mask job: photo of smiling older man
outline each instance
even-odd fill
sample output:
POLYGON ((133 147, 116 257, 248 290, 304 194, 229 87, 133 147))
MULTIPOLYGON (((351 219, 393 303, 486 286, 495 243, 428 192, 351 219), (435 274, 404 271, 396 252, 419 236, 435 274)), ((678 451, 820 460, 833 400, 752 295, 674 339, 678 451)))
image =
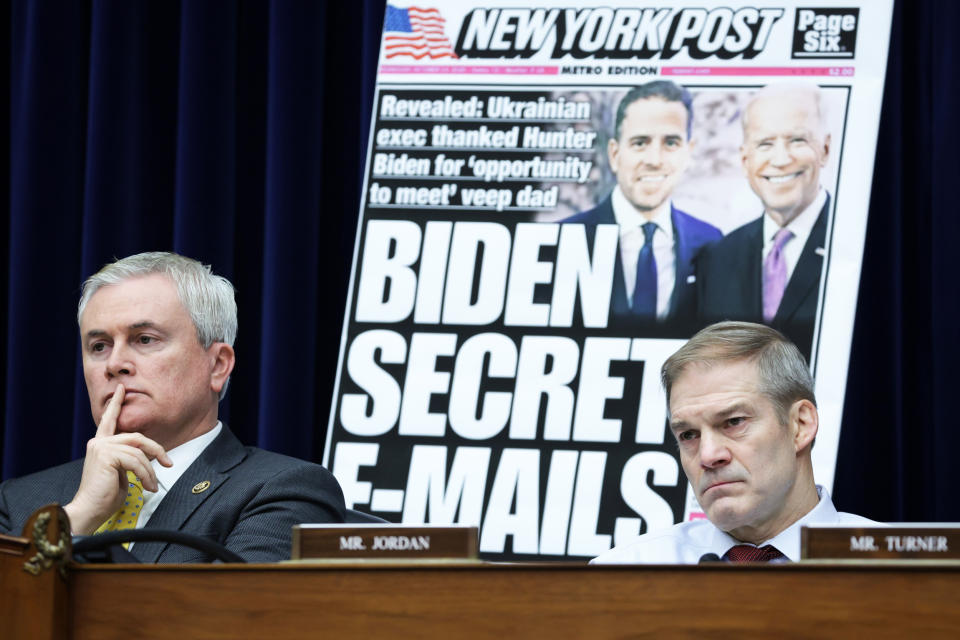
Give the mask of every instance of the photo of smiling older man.
POLYGON ((756 93, 747 104, 742 116, 743 138, 740 154, 742 169, 752 190, 762 201, 764 211, 760 217, 731 232, 721 241, 705 248, 696 259, 697 307, 702 321, 741 320, 762 322, 778 329, 792 340, 806 358, 810 358, 825 250, 826 234, 831 197, 821 183, 821 172, 830 158, 831 138, 824 125, 820 89, 812 84, 783 83, 765 87, 756 93))

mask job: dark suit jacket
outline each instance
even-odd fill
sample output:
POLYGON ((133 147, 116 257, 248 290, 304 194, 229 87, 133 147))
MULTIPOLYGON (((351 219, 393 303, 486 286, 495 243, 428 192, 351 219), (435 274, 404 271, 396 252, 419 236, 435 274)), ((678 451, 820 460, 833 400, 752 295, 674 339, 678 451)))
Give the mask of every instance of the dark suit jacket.
MULTIPOLYGON (((723 240, 704 249, 696 259, 697 304, 703 322, 710 323, 725 320, 737 320, 763 322, 762 299, 762 270, 763 216, 726 235, 723 240)), ((776 315, 770 325, 782 332, 793 341, 808 360, 811 355, 813 332, 818 302, 830 201, 828 196, 813 227, 785 291, 776 315)))
MULTIPOLYGON (((671 218, 674 236, 675 282, 669 308, 668 319, 691 318, 695 317, 696 289, 692 279, 694 275, 693 260, 702 247, 722 238, 722 233, 715 227, 671 206, 671 218)), ((592 243, 594 227, 599 224, 617 224, 613 211, 611 197, 607 196, 596 208, 578 214, 563 221, 565 223, 581 223, 587 225, 588 237, 592 243)), ((623 271, 624 267, 618 255, 618 262, 620 269, 615 270, 611 300, 611 311, 614 316, 631 314, 627 297, 623 271)))
MULTIPOLYGON (((165 496, 144 528, 178 530, 202 536, 220 543, 250 562, 269 562, 289 559, 291 548, 291 527, 297 523, 344 522, 344 500, 338 483, 327 470, 316 464, 251 447, 244 447, 225 424, 219 435, 187 469, 165 496), (210 488, 194 495, 191 488, 203 481, 210 481, 210 488)), ((0 484, 0 532, 18 536, 32 512, 47 503, 70 503, 79 485, 83 463, 82 459, 0 484)), ((181 546, 157 542, 138 542, 130 551, 144 563, 212 562, 212 558, 201 552, 181 546)))

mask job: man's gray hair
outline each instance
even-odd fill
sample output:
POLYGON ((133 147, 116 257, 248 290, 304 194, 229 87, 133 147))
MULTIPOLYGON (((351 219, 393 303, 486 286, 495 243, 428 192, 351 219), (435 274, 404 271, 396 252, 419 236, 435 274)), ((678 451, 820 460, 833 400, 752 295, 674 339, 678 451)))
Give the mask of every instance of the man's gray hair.
MULTIPOLYGON (((196 329, 198 340, 205 350, 217 341, 233 346, 237 332, 237 308, 234 295, 234 287, 226 278, 213 274, 210 267, 190 258, 168 252, 148 252, 127 257, 108 264, 84 282, 78 307, 77 320, 80 325, 85 308, 92 297, 102 287, 118 284, 129 279, 156 274, 163 274, 170 278, 176 286, 179 299, 190 316, 196 329)), ((226 383, 220 393, 221 400, 227 389, 226 383)))
POLYGON ((671 388, 678 378, 690 365, 712 366, 719 363, 747 360, 756 362, 760 393, 768 397, 773 403, 781 424, 787 423, 791 406, 799 400, 808 400, 816 406, 813 377, 803 356, 794 344, 778 331, 761 324, 727 321, 711 325, 700 331, 666 361, 661 370, 661 378, 666 394, 669 409, 671 388))
POLYGON ((812 114, 816 119, 817 125, 814 133, 820 137, 821 142, 826 139, 829 133, 821 89, 815 84, 805 81, 787 81, 772 83, 760 89, 751 96, 744 107, 741 119, 745 142, 749 125, 751 108, 755 103, 764 98, 771 97, 786 96, 796 103, 806 100, 813 106, 812 114))

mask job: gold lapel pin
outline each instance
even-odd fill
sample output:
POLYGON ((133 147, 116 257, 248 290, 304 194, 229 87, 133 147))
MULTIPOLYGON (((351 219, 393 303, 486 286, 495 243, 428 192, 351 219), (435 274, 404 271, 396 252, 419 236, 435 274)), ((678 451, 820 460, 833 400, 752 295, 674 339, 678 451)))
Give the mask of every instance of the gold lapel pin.
POLYGON ((211 485, 210 481, 205 480, 198 483, 192 487, 192 493, 197 494, 201 493, 208 489, 211 485))

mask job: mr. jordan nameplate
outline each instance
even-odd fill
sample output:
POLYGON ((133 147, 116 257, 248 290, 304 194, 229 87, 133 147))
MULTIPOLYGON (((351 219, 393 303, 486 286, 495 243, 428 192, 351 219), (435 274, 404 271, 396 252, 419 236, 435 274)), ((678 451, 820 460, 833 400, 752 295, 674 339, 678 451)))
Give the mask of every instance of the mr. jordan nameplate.
POLYGON ((405 558, 412 559, 454 559, 471 560, 477 558, 477 528, 469 526, 414 526, 369 524, 360 526, 306 524, 293 527, 293 544, 292 559, 350 559, 354 558, 383 559, 405 558))

